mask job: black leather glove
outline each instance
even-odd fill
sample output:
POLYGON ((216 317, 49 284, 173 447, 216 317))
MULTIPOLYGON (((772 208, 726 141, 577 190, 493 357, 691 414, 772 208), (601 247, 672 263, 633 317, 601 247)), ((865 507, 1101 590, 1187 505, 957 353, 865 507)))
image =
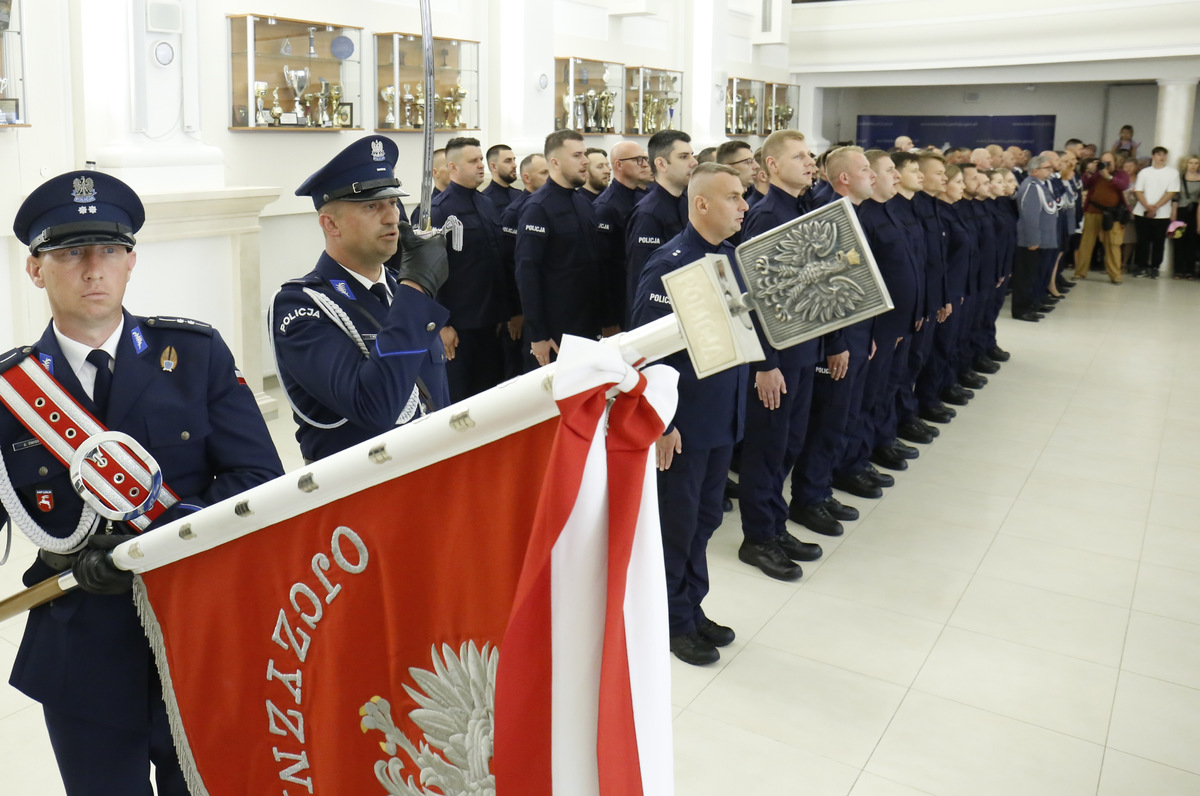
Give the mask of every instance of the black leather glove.
POLYGON ((134 573, 115 567, 108 553, 120 544, 134 538, 134 534, 106 534, 96 533, 89 538, 86 546, 78 555, 72 571, 81 588, 90 593, 104 595, 114 595, 130 592, 134 573))
POLYGON ((449 268, 445 236, 437 235, 427 238, 420 238, 408 223, 401 222, 399 226, 402 253, 400 266, 397 277, 398 280, 410 280, 416 283, 431 297, 436 297, 438 291, 448 278, 449 268))

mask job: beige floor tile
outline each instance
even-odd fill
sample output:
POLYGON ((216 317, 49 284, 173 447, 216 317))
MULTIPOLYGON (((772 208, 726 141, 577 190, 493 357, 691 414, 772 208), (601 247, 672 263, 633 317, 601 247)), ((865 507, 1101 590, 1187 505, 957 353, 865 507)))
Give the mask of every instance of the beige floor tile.
POLYGON ((1154 485, 1155 491, 1188 497, 1195 496, 1200 490, 1200 455, 1197 455, 1197 466, 1188 466, 1177 463, 1162 463, 1161 458, 1156 470, 1156 479, 1154 485))
MULTIPOLYGON (((1085 513, 1095 513, 1128 520, 1145 521, 1149 510, 1152 494, 1150 488, 1140 488, 1084 479, 1079 477, 1035 470, 1020 494, 1019 501, 1036 503, 1041 505, 1062 506, 1085 513)), ((1052 448, 1048 446, 1047 452, 1053 452, 1052 448)))
POLYGON ((859 528, 843 543, 848 547, 858 547, 947 568, 971 572, 975 571, 995 536, 992 531, 979 531, 929 519, 916 515, 908 516, 897 513, 876 515, 861 523, 859 528))
MULTIPOLYGON (((16 657, 17 647, 6 641, 0 641, 0 673, 4 673, 4 681, 6 685, 0 689, 0 720, 37 704, 22 693, 7 685, 7 675, 11 670, 16 657)), ((0 755, 4 754, 0 750, 0 755)))
POLYGON ((1047 450, 1059 450, 1075 452, 1089 452, 1105 455, 1119 453, 1130 459, 1153 463, 1158 461, 1161 434, 1157 433, 1146 435, 1135 433, 1124 433, 1120 430, 1099 427, 1083 428, 1060 425, 1047 443, 1047 450))
POLYGON ((1025 501, 1017 501, 1000 529, 1000 534, 1044 542, 1101 554, 1136 559, 1141 555, 1145 533, 1145 522, 1138 520, 1128 520, 1095 513, 1083 513, 1067 506, 1042 504, 1025 501))
POLYGON ((1013 503, 1011 498, 958 489, 950 490, 941 485, 913 483, 904 485, 904 490, 889 489, 874 513, 878 516, 895 513, 923 517, 936 521, 984 531, 995 531, 1000 527, 1013 503))
POLYGON ((1171 494, 1164 492, 1155 492, 1151 504, 1148 518, 1149 522, 1194 531, 1200 531, 1200 499, 1195 492, 1190 495, 1171 494))
POLYGON ((904 686, 911 684, 942 629, 943 624, 919 619, 807 590, 797 593, 754 639, 755 643, 904 686))
POLYGON ((866 762, 903 697, 905 688, 752 643, 691 703, 690 711, 849 765, 860 767, 866 762))
POLYGON ((1200 774, 1200 691, 1129 672, 1122 672, 1118 684, 1108 742, 1109 747, 1195 774, 1200 774))
POLYGON ((1169 526, 1150 523, 1147 528, 1141 560, 1146 563, 1186 570, 1195 573, 1200 573, 1200 530, 1186 530, 1169 526))
POLYGON ((1021 490, 1030 474, 1028 468, 978 460, 968 457, 944 455, 935 442, 934 446, 922 446, 923 456, 910 464, 911 477, 922 482, 1010 498, 1014 498, 1021 490))
POLYGON ((1143 563, 1140 568, 1133 604, 1134 610, 1194 623, 1200 624, 1200 574, 1175 568, 1143 563))
POLYGON ((1015 582, 1086 599, 1128 607, 1132 599, 1139 564, 1135 560, 1099 554, 1002 534, 997 536, 979 568, 979 575, 1015 582))
POLYGON ((953 611, 970 578, 969 574, 847 545, 828 561, 809 581, 807 589, 934 622, 944 622, 953 611))
POLYGON ((948 623, 953 626, 1113 667, 1120 663, 1129 615, 1128 609, 1019 584, 976 575, 948 623))
POLYGON ((935 645, 912 688, 1099 744, 1105 742, 1118 670, 1114 668, 951 627, 946 629, 935 645))
POLYGON ((935 794, 982 796, 1092 796, 1095 792, 1104 747, 952 701, 915 691, 908 694, 866 767, 867 772, 935 794))
POLYGON ((1097 796, 1177 796, 1200 793, 1200 776, 1109 748, 1105 754, 1097 796))
POLYGON ((1200 625, 1169 618, 1132 611, 1121 669, 1200 690, 1200 625))
POLYGON ((847 796, 859 773, 857 768, 822 757, 758 734, 685 710, 674 722, 675 748, 675 793, 691 796, 723 796, 734 793, 791 793, 802 782, 805 796, 847 796))
POLYGON ((0 720, 0 778, 5 796, 63 796, 65 791, 59 778, 57 766, 50 744, 40 706, 33 705, 0 720))
POLYGON ((867 772, 863 772, 850 792, 850 796, 928 796, 929 792, 910 787, 867 772))
POLYGON ((1088 483, 1100 483, 1149 490, 1154 488, 1158 468, 1155 462, 1126 458, 1120 450, 1104 453, 1093 451, 1079 451, 1049 446, 1040 457, 1033 471, 1033 477, 1048 474, 1082 480, 1088 483))

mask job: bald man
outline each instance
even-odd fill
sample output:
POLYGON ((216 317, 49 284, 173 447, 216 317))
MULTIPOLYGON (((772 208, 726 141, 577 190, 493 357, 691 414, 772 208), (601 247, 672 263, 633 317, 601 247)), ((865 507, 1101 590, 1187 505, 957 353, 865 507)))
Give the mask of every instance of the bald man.
POLYGON ((625 251, 626 229, 635 205, 646 193, 646 188, 653 179, 646 150, 639 142, 623 141, 612 147, 610 154, 613 179, 593 204, 601 248, 601 259, 603 276, 610 303, 624 327, 628 328, 629 312, 627 305, 627 283, 625 251))
POLYGON ((901 135, 896 138, 894 142, 894 149, 903 152, 907 152, 914 148, 914 142, 908 135, 901 135))
MULTIPOLYGON (((712 664, 721 658, 717 648, 731 644, 735 637, 734 631, 709 619, 700 606, 709 589, 706 549, 710 538, 723 519, 722 500, 734 444, 742 436, 748 369, 745 364, 699 380, 686 352, 678 352, 663 361, 679 370, 678 407, 670 426, 656 445, 660 518, 666 574, 671 652, 683 662, 694 665, 712 664)), ((664 275, 711 253, 724 255, 733 263, 736 254, 727 239, 740 230, 747 206, 738 172, 729 166, 709 162, 693 168, 687 188, 688 222, 683 230, 654 252, 642 267, 631 314, 635 325, 644 325, 672 312, 662 280, 664 275)))

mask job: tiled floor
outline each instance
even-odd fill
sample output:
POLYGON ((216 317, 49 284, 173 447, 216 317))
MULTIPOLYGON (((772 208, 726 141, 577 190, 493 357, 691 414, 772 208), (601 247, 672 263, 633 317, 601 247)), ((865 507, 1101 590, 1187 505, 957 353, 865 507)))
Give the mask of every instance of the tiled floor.
MULTIPOLYGON (((710 546, 714 588, 705 608, 712 617, 734 627, 739 637, 716 666, 695 669, 673 660, 677 793, 691 795, 739 793, 874 796, 1023 794, 1129 796, 1200 794, 1200 339, 1196 324, 1200 284, 1132 279, 1119 289, 1094 278, 1078 286, 1059 310, 1037 325, 1001 320, 1001 340, 1014 357, 879 501, 848 500, 864 512, 839 540, 795 532, 827 550, 797 584, 778 583, 737 562, 738 516, 729 515, 710 546)), ((10 689, 0 687, 0 791, 7 796, 51 796, 60 792, 37 706, 10 689)), ((13 593, 31 548, 18 542, 9 565, 0 570, 0 594, 13 593)), ((8 669, 21 633, 20 619, 0 626, 0 669, 8 669)), ((271 425, 290 465, 297 464, 287 418, 271 425)))

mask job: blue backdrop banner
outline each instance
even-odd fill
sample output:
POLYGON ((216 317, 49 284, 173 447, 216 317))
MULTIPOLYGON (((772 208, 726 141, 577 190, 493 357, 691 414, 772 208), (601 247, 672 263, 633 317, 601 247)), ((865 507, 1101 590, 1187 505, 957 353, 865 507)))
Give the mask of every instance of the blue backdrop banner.
POLYGON ((1053 148, 1056 120, 1055 115, 1003 116, 918 116, 858 115, 857 120, 857 142, 865 148, 890 149, 898 136, 908 135, 918 147, 933 145, 942 148, 949 146, 965 146, 973 148, 996 144, 1006 147, 1014 145, 1035 153, 1053 148))

